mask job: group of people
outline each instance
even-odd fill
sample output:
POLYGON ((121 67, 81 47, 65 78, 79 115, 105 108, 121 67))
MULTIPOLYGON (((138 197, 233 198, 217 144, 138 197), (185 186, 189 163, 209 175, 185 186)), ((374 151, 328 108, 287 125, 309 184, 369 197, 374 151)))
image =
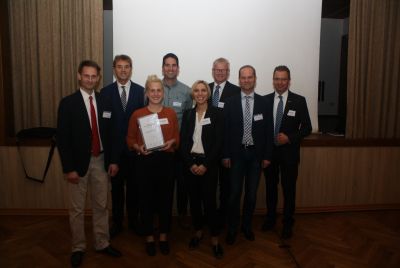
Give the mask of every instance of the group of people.
POLYGON ((224 252, 218 236, 226 226, 226 244, 234 245, 239 229, 248 241, 255 240, 252 223, 260 177, 263 171, 266 179, 266 199, 267 213, 261 230, 267 231, 275 228, 277 217, 277 196, 279 179, 282 185, 284 199, 282 239, 291 238, 294 219, 296 184, 301 140, 311 132, 311 124, 305 98, 290 91, 290 70, 285 66, 277 66, 273 73, 274 92, 266 96, 261 96, 254 92, 257 78, 255 68, 249 65, 242 66, 239 71, 239 87, 228 81, 230 70, 229 61, 223 58, 216 59, 212 66, 213 84, 200 79, 190 87, 178 81, 179 61, 175 54, 169 53, 162 58, 162 80, 155 75, 149 75, 144 88, 132 81, 132 59, 126 55, 118 55, 114 58, 113 69, 116 81, 102 89, 99 94, 95 89, 100 78, 100 68, 96 62, 90 60, 82 61, 78 69, 79 90, 61 100, 58 112, 57 141, 64 174, 68 183, 70 198, 69 212, 72 237, 71 265, 75 267, 81 265, 86 249, 84 226, 84 212, 87 189, 90 184, 93 215, 93 228, 96 251, 115 257, 121 256, 121 252, 110 245, 110 239, 122 232, 126 205, 128 227, 144 236, 146 253, 150 256, 156 255, 157 245, 161 254, 170 254, 168 235, 171 229, 172 204, 176 180, 178 213, 184 216, 189 199, 193 231, 188 247, 195 250, 202 242, 204 226, 208 226, 213 256, 223 258, 224 252), (157 115, 164 143, 156 149, 146 147, 139 120, 153 114, 157 115), (110 180, 112 201, 112 224, 109 228, 107 201, 110 180), (242 191, 244 195, 242 213, 240 209, 242 191), (219 188, 219 203, 216 195, 219 188))

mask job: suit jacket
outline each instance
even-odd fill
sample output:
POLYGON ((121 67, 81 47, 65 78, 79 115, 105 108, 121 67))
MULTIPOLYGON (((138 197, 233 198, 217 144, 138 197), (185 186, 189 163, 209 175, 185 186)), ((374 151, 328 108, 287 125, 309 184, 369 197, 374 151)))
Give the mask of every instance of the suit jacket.
MULTIPOLYGON (((243 152, 242 148, 243 128, 243 116, 241 98, 241 94, 237 94, 229 98, 224 107, 224 140, 223 159, 232 159, 239 158, 241 153, 243 152)), ((273 141, 273 124, 266 108, 266 103, 263 97, 262 97, 254 92, 254 104, 252 126, 252 135, 257 157, 260 160, 271 160, 273 141), (257 120, 254 119, 255 115, 262 115, 262 120, 257 120)))
MULTIPOLYGON (((89 164, 91 156, 91 128, 90 121, 81 92, 79 90, 74 93, 62 99, 60 102, 58 110, 57 137, 57 143, 64 174, 75 170, 82 177, 86 174, 89 164)), ((99 131, 104 153, 104 166, 106 171, 110 163, 119 163, 119 154, 120 148, 117 139, 113 117, 114 117, 111 103, 105 98, 96 92, 95 95, 97 107, 97 115, 99 131), (105 115, 105 112, 109 112, 111 116, 105 115)))
MULTIPOLYGON (((227 80, 225 86, 223 90, 219 101, 224 103, 231 97, 235 95, 240 94, 241 90, 240 87, 237 86, 233 84, 228 81, 227 80)), ((212 105, 212 94, 215 82, 211 83, 210 82, 209 86, 211 90, 211 95, 208 101, 209 105, 212 105)))
MULTIPOLYGON (((203 125, 202 130, 202 135, 201 137, 205 154, 205 166, 207 167, 211 164, 217 164, 221 156, 222 143, 223 135, 223 116, 222 111, 215 107, 209 105, 209 106, 205 114, 204 119, 209 118, 211 124, 203 125)), ((193 146, 193 135, 195 127, 196 113, 196 107, 189 110, 185 111, 182 121, 181 132, 181 144, 180 151, 185 163, 190 167, 194 164, 191 156, 190 152, 193 146)))
POLYGON ((101 95, 102 95, 110 99, 113 107, 114 113, 115 118, 118 131, 118 135, 120 136, 119 140, 124 153, 131 154, 127 146, 126 141, 126 137, 128 128, 129 120, 133 112, 138 109, 144 107, 144 88, 141 86, 131 81, 131 84, 128 97, 126 110, 124 112, 122 105, 117 82, 112 83, 105 87, 101 91, 101 95))
MULTIPOLYGON (((284 111, 284 114, 281 122, 280 131, 288 136, 290 143, 284 145, 278 146, 274 146, 274 151, 279 150, 281 154, 287 162, 294 162, 298 163, 300 160, 300 144, 303 138, 310 134, 312 130, 311 122, 305 98, 304 97, 289 91, 287 100, 284 111), (290 117, 289 111, 294 111, 295 115, 290 117)), ((274 100, 275 92, 265 96, 270 112, 273 115, 274 100)))

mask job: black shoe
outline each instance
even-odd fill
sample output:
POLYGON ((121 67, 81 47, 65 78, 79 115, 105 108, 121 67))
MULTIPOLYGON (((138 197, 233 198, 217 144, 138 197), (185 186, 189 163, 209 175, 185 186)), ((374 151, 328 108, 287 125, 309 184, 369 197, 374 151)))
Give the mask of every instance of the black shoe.
POLYGON ((293 235, 292 227, 286 226, 284 226, 282 230, 281 237, 283 239, 290 239, 293 235))
POLYGON ((109 230, 110 237, 111 239, 118 235, 118 234, 122 232, 122 225, 117 224, 113 224, 109 230))
POLYGON ((228 232, 226 238, 226 240, 225 240, 228 245, 233 245, 235 243, 236 239, 236 233, 230 232, 228 232))
POLYGON ((83 259, 84 253, 83 251, 76 251, 74 252, 73 252, 70 259, 71 263, 71 266, 74 267, 79 267, 81 264, 83 259))
POLYGON ((224 254, 222 246, 219 244, 212 246, 212 248, 213 254, 215 258, 220 259, 222 258, 224 254))
POLYGON ((253 241, 255 240, 255 236, 253 231, 249 230, 247 230, 243 229, 242 231, 245 237, 248 241, 253 241))
POLYGON ((97 250, 97 252, 101 253, 114 257, 121 257, 122 255, 120 251, 114 248, 110 245, 105 248, 101 250, 97 250))
POLYGON ((165 255, 168 255, 170 252, 169 242, 167 241, 159 241, 159 248, 161 253, 165 255))
POLYGON ((155 256, 156 254, 156 249, 155 242, 153 241, 151 242, 146 242, 146 252, 148 256, 155 256))
POLYGON ((276 222, 272 220, 265 220, 262 226, 261 230, 264 231, 269 231, 273 229, 274 229, 275 225, 276 222))
POLYGON ((203 237, 193 236, 195 237, 192 237, 189 243, 189 249, 193 250, 194 249, 198 248, 201 240, 202 240, 203 237))

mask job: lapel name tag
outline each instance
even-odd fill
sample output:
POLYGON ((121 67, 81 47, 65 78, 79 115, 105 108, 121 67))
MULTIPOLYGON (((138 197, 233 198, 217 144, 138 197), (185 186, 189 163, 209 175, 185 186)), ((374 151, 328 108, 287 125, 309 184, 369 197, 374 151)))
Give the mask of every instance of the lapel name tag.
POLYGON ((224 102, 218 102, 218 107, 220 108, 224 108, 224 102))
POLYGON ((297 112, 293 110, 289 110, 287 114, 289 116, 294 117, 296 113, 297 112))
POLYGON ((160 126, 161 125, 165 125, 169 124, 168 119, 169 118, 163 118, 159 119, 160 126))
POLYGON ((109 111, 103 111, 103 118, 111 118, 111 112, 109 111))
POLYGON ((173 104, 174 107, 181 107, 182 105, 182 103, 180 102, 174 101, 173 104))
POLYGON ((210 118, 204 118, 200 121, 200 125, 204 126, 205 125, 211 124, 211 122, 210 118))
POLYGON ((254 121, 264 120, 263 119, 263 115, 261 114, 257 114, 255 115, 254 116, 254 121))

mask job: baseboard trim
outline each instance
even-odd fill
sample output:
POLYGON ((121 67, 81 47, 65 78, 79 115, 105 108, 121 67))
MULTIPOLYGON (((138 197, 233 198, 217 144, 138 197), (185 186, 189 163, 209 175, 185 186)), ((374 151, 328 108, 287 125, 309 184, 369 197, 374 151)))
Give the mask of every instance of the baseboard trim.
MULTIPOLYGON (((340 212, 362 211, 383 210, 400 210, 400 204, 394 203, 396 204, 376 204, 354 205, 333 206, 315 207, 300 207, 296 208, 296 213, 300 214, 309 213, 317 213, 340 212)), ((31 209, 9 208, 0 208, 0 215, 19 215, 23 216, 34 215, 41 215, 64 216, 68 215, 68 209, 31 209)), ((266 208, 255 209, 255 215, 262 215, 266 213, 266 208)), ((92 211, 89 209, 85 210, 85 215, 91 215, 92 211)), ((172 215, 177 215, 176 211, 174 210, 172 215)), ((282 207, 278 211, 280 214, 282 211, 282 207)))

